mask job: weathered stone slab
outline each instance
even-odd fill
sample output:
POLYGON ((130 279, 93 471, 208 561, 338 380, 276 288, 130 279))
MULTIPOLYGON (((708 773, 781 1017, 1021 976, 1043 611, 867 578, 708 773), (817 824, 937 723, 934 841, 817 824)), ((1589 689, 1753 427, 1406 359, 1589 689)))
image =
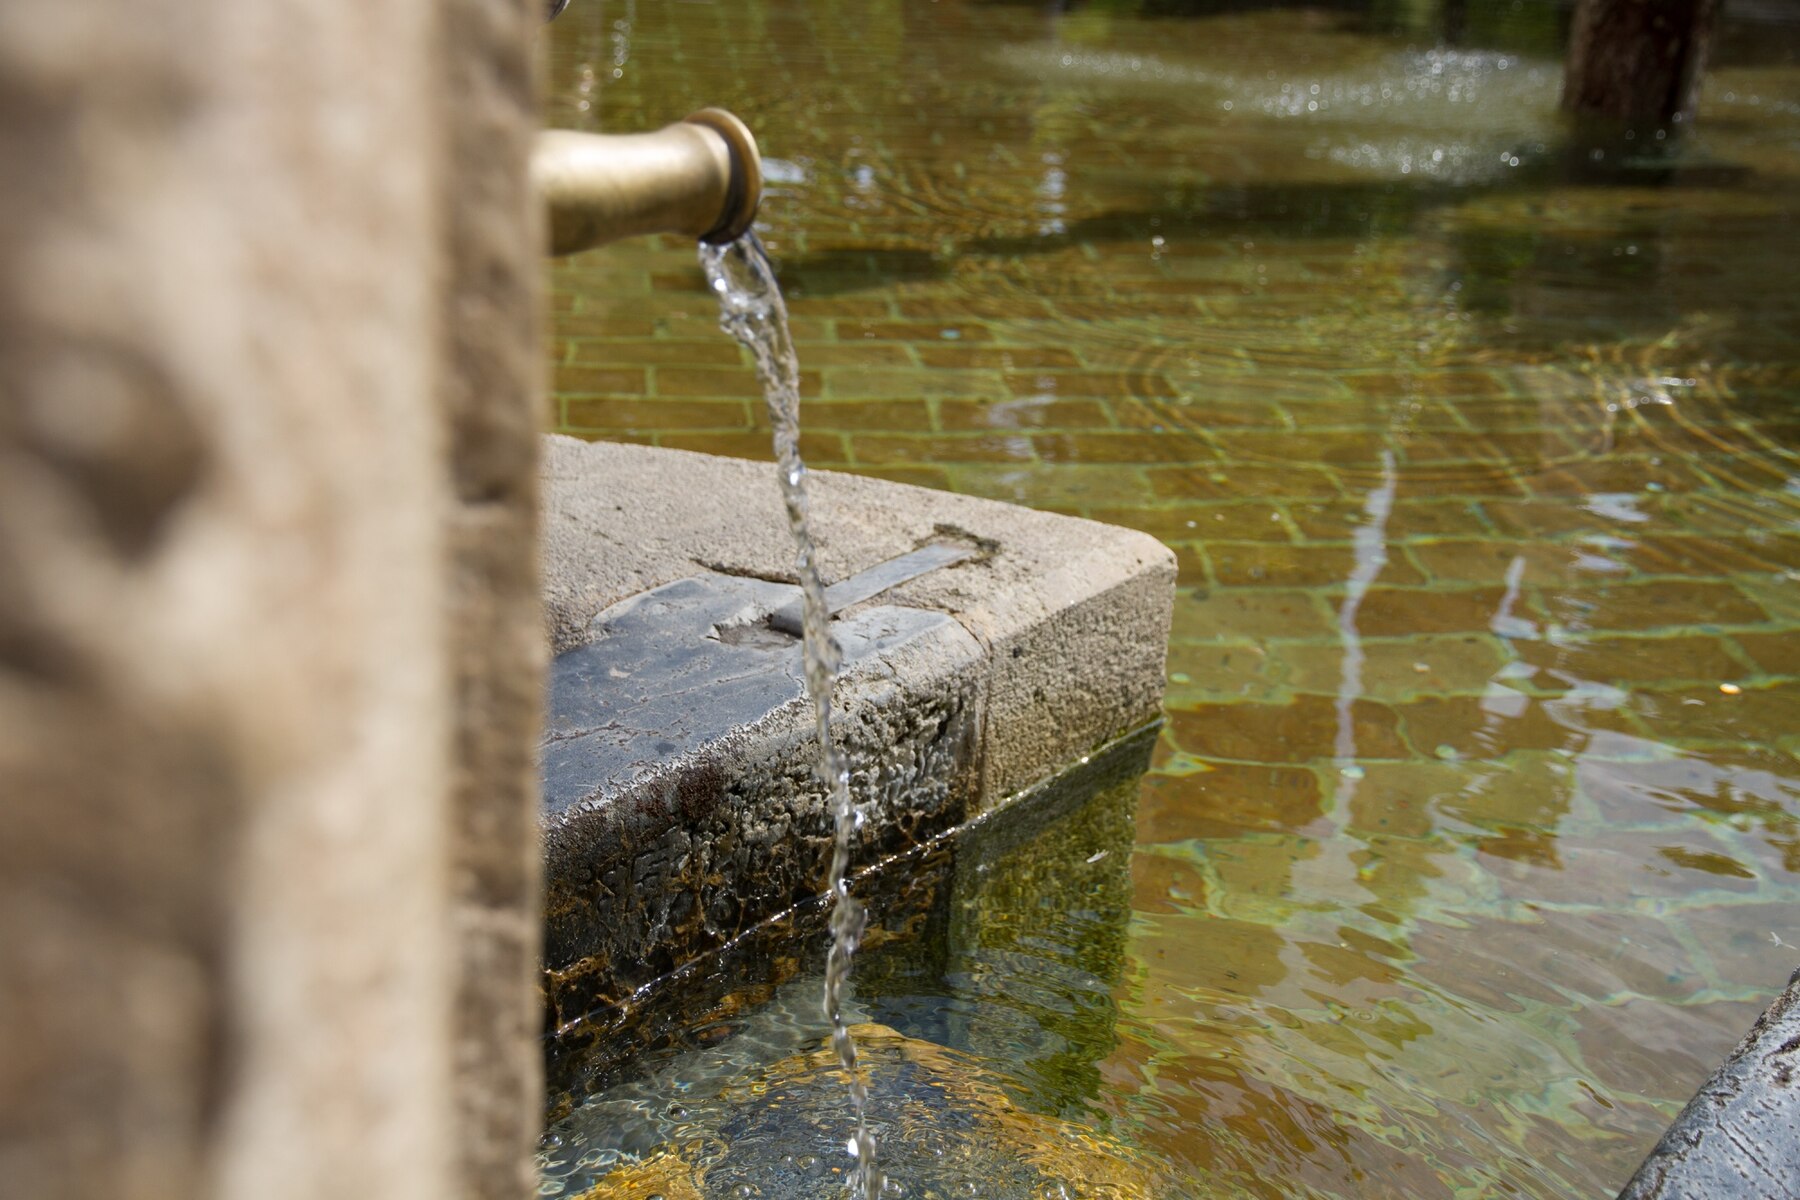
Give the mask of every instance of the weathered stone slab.
POLYGON ((1800 972, 1796 972, 1784 993, 1770 1006, 1725 1062, 1682 1111, 1620 1195, 1620 1200, 1781 1200, 1800 1196, 1800 972))
MULTIPOLYGON (((1162 695, 1164 658, 1175 575, 1173 554, 1153 538, 1136 531, 978 498, 831 472, 816 472, 809 478, 818 561, 829 584, 934 541, 966 540, 984 551, 977 559, 923 575, 880 596, 881 603, 944 612, 971 634, 984 650, 987 705, 980 803, 996 804, 1094 747, 1157 716, 1162 695)), ((701 570, 792 582, 794 554, 771 465, 670 450, 551 437, 544 444, 544 589, 552 644, 558 652, 582 641, 593 616, 613 603, 701 570)))
MULTIPOLYGON (((568 820, 630 788, 637 779, 748 726, 806 695, 800 639, 773 628, 770 622, 799 599, 798 587, 708 573, 669 584, 615 605, 595 619, 596 640, 558 656, 551 667, 549 712, 542 754, 543 804, 548 818, 568 820)), ((912 640, 954 626, 948 617, 915 609, 878 608, 833 625, 847 672, 912 640)))
MULTIPOLYGON (((545 784, 547 990, 553 1029, 621 1004, 632 992, 822 892, 832 826, 815 763, 813 716, 801 693, 798 642, 769 622, 794 596, 794 552, 771 465, 681 452, 547 438, 544 469, 545 594, 556 661, 541 768, 545 784)), ((968 554, 849 605, 832 623, 847 658, 833 707, 864 821, 858 864, 903 851, 978 816, 1113 740, 1158 719, 1174 573, 1173 555, 1153 539, 1125 529, 882 481, 820 472, 810 482, 818 562, 832 584, 929 545, 964 546, 968 554)))
MULTIPOLYGON (((561 656, 553 669, 552 714, 543 756, 547 883, 545 945, 552 1023, 558 1027, 623 1000, 638 988, 823 891, 834 822, 815 770, 814 716, 801 684, 797 642, 759 624, 797 588, 711 575, 666 586, 603 613, 607 638, 561 656), (774 647, 716 641, 700 629, 682 642, 696 612, 783 643, 774 647)), ((898 853, 957 823, 969 807, 977 778, 980 695, 974 676, 980 648, 953 620, 919 610, 872 608, 839 625, 847 658, 837 689, 838 732, 866 820, 863 858, 898 853)))

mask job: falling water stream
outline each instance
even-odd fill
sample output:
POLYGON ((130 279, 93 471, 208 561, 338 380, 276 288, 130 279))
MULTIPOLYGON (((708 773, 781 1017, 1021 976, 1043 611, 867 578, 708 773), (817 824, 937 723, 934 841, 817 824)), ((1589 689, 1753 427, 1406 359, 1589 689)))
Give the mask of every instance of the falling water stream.
POLYGON ((841 653, 829 630, 829 613, 809 526, 806 469, 799 451, 799 370, 788 327, 786 309, 766 252, 753 231, 725 246, 700 245, 699 260, 721 307, 720 327, 752 352, 771 421, 779 481, 797 551, 797 568, 803 596, 803 656, 806 685, 814 707, 819 743, 819 772, 829 791, 836 827, 829 876, 831 945, 826 965, 823 1005, 835 1054, 847 1073, 855 1130, 848 1147, 856 1162, 853 1190, 869 1200, 879 1197, 884 1182, 875 1160, 875 1143, 866 1118, 867 1085, 858 1067, 857 1049, 843 1014, 843 991, 867 918, 863 907, 850 893, 846 879, 851 840, 861 819, 850 798, 848 769, 831 729, 831 700, 841 653))

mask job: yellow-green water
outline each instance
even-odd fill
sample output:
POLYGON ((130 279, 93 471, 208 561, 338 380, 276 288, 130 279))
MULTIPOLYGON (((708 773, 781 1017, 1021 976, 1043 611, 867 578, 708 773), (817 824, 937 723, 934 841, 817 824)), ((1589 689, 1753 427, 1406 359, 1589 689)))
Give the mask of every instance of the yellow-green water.
MULTIPOLYGON (((795 315, 809 462, 1136 525, 1174 545, 1183 570, 1169 665, 1169 722, 1140 791, 1118 970, 1059 1084, 1003 1059, 991 1065, 1022 1110, 1090 1122, 1165 1163, 1195 1196, 1572 1195, 1615 1191, 1679 1107, 1800 961, 1800 246, 1800 33, 1779 23, 1727 22, 1679 173, 1605 185, 1572 180, 1559 149, 1555 11, 1471 2, 1463 45, 1439 49, 1431 6, 1219 7, 1210 15, 1152 18, 1100 3, 1058 14, 1042 3, 580 0, 551 30, 550 113, 555 123, 622 131, 658 126, 706 103, 733 108, 756 130, 774 179, 760 221, 795 315)), ((768 458, 754 377, 716 326, 688 246, 645 241, 589 253, 552 271, 557 429, 768 458)), ((971 983, 968 1005, 1007 1003, 971 983)))

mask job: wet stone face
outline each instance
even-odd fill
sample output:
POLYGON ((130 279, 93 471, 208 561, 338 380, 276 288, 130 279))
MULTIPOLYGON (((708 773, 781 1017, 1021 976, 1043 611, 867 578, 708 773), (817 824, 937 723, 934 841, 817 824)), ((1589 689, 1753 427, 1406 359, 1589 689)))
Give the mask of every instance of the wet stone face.
MULTIPOLYGON (((551 1029, 561 1028, 620 1002, 637 989, 821 892, 831 841, 831 816, 808 755, 804 715, 796 712, 788 733, 763 741, 749 758, 730 747, 705 752, 715 759, 711 768, 680 771, 678 786, 653 779, 628 792, 608 797, 601 811, 560 830, 552 849, 546 901, 546 975, 551 1029)), ((970 805, 970 714, 964 695, 952 693, 932 703, 896 705, 870 726, 847 725, 842 733, 858 794, 879 806, 864 826, 871 834, 859 851, 865 862, 911 848, 960 821, 970 805)))

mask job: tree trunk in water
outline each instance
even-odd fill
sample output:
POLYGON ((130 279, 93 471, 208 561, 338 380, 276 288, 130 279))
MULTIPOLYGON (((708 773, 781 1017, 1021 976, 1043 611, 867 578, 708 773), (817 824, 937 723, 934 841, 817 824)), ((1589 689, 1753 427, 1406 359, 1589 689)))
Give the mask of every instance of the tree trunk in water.
POLYGON ((1634 127, 1665 127, 1684 123, 1692 117, 1719 0, 1578 0, 1566 63, 1562 107, 1579 117, 1634 127))

